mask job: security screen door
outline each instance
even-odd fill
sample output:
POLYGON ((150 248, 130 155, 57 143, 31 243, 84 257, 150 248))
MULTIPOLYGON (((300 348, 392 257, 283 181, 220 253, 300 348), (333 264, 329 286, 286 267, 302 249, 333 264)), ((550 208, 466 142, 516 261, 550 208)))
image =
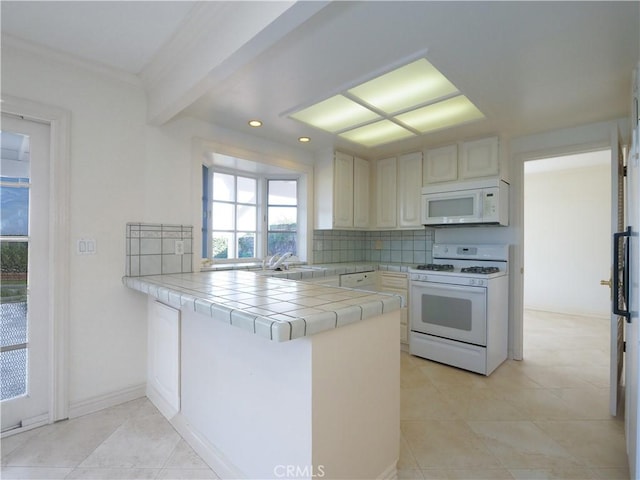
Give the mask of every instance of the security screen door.
POLYGON ((49 126, 9 116, 3 114, 0 135, 2 152, 0 168, 0 214, 1 282, 0 357, 1 373, 0 384, 1 430, 6 432, 49 422, 51 390, 51 367, 50 363, 49 258, 49 153, 50 137, 49 126))

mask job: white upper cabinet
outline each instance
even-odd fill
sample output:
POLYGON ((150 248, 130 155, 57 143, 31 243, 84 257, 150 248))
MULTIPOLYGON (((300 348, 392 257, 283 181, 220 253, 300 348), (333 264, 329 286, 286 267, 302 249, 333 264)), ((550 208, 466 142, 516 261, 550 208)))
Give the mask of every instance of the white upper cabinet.
POLYGON ((354 173, 353 169, 354 163, 353 157, 340 152, 336 152, 334 162, 335 175, 333 187, 334 203, 334 219, 333 226, 339 228, 348 228, 353 227, 354 185, 354 173))
POLYGON ((424 161, 423 184, 452 181, 458 179, 458 152, 457 145, 456 144, 428 150, 424 154, 424 161))
POLYGON ((421 218, 421 193, 423 173, 423 156, 421 152, 417 152, 399 156, 397 162, 397 184, 398 212, 397 225, 400 228, 417 227, 422 227, 421 218))
POLYGON ((370 165, 368 161, 354 156, 353 171, 354 176, 353 183, 353 227, 358 228, 368 228, 370 224, 370 210, 369 206, 370 198, 370 165))
POLYGON ((457 144, 426 150, 424 154, 424 168, 423 185, 485 177, 500 176, 499 142, 497 137, 489 137, 476 140, 464 141, 457 144))
POLYGON ((395 228, 397 223, 397 160, 395 156, 394 157, 376 161, 376 190, 375 192, 376 228, 395 228))
POLYGON ((369 213, 370 167, 368 161, 340 152, 336 152, 321 161, 317 162, 314 173, 315 181, 315 229, 336 229, 369 228, 369 213))
POLYGON ((496 136, 472 141, 462 142, 460 152, 460 179, 466 179, 490 176, 497 176, 499 173, 499 163, 498 140, 496 136))

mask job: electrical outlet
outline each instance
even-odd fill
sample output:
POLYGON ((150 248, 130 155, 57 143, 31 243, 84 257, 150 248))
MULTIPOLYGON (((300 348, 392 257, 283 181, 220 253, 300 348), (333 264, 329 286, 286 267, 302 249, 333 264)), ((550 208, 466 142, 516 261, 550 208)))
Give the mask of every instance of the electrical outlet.
POLYGON ((184 240, 176 240, 175 243, 175 249, 174 253, 177 255, 182 255, 185 253, 184 248, 184 240))

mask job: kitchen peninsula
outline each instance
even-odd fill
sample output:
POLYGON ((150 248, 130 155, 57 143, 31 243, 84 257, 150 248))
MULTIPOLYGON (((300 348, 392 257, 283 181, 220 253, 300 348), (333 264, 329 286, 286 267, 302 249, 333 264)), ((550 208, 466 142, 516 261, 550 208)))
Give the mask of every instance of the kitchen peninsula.
POLYGON ((149 367, 147 395, 196 451, 222 478, 395 478, 399 449, 399 329, 401 296, 333 287, 262 275, 247 271, 221 271, 122 278, 125 286, 149 295, 149 367))

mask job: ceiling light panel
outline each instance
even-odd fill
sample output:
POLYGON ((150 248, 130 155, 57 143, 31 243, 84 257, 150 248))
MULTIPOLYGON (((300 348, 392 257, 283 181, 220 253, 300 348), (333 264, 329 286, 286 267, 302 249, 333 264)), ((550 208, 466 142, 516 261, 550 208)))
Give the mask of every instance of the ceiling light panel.
POLYGON ((461 95, 456 97, 408 112, 394 117, 399 121, 408 126, 422 133, 430 132, 484 118, 484 115, 465 96, 461 95))
POLYGON ((423 58, 348 90, 348 93, 360 99, 385 113, 390 114, 428 103, 440 98, 454 94, 458 92, 457 88, 443 75, 425 59, 423 58))
POLYGON ((342 95, 337 95, 326 100, 290 115, 293 118, 310 125, 333 133, 359 125, 380 118, 378 114, 369 109, 350 100, 342 95))
POLYGON ((399 140, 415 135, 414 133, 388 120, 383 120, 339 134, 341 137, 351 141, 368 147, 372 147, 399 140))

